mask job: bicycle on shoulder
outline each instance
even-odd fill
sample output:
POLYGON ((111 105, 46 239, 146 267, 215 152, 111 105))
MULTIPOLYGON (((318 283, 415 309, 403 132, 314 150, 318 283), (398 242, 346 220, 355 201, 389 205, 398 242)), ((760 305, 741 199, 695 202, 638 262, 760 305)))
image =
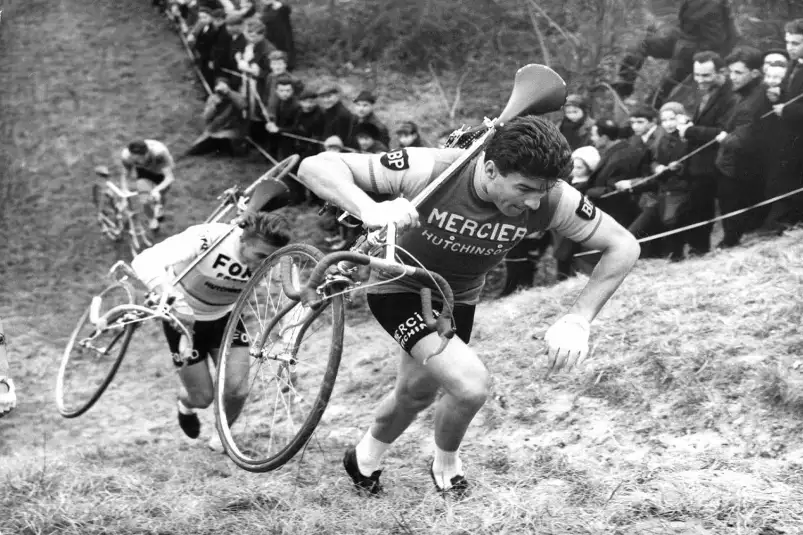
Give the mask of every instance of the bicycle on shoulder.
MULTIPOLYGON (((426 268, 404 250, 397 246, 395 228, 362 235, 349 251, 326 254, 307 244, 291 244, 273 253, 252 276, 234 306, 222 341, 215 398, 216 424, 227 453, 243 469, 255 472, 273 471, 291 460, 310 440, 321 420, 335 385, 343 349, 345 303, 354 291, 402 280, 415 280, 423 323, 440 337, 440 344, 426 356, 425 361, 444 351, 455 332, 453 317, 454 301, 451 288, 442 276, 426 268), (219 379, 226 374, 237 326, 243 324, 250 343, 252 381, 243 407, 235 423, 227 422, 224 407, 227 385, 219 379), (365 268, 382 272, 382 280, 365 283, 365 268)), ((460 130, 458 136, 468 148, 411 200, 413 206, 420 205, 478 155, 494 133, 495 125, 539 104, 550 111, 561 105, 565 94, 562 80, 543 68, 522 69, 516 76, 526 78, 514 92, 508 105, 497 120, 486 120, 480 127, 460 130), (532 93, 533 78, 545 82, 539 95, 532 93)), ((396 151, 382 156, 390 164, 404 165, 404 155, 396 151)))

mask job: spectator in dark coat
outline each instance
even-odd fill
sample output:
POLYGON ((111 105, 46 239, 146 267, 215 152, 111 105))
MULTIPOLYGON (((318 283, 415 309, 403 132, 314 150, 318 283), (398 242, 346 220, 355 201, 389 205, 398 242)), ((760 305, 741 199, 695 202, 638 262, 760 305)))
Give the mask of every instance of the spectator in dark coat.
POLYGON ((187 41, 194 49, 197 55, 197 61, 202 74, 207 84, 211 86, 215 82, 214 71, 214 64, 213 57, 216 45, 220 37, 220 33, 224 32, 225 12, 221 9, 213 9, 201 7, 198 13, 198 21, 187 37, 187 41))
POLYGON ((239 90, 241 85, 241 77, 232 73, 237 71, 237 66, 236 53, 244 50, 247 43, 242 31, 243 29, 243 19, 237 15, 227 15, 225 21, 224 29, 219 34, 213 49, 212 56, 214 74, 216 79, 223 77, 228 79, 228 85, 234 90, 239 90))
POLYGON ((420 147, 427 147, 429 146, 422 138, 417 124, 411 121, 406 121, 400 125, 396 132, 398 139, 398 146, 395 148, 420 147))
MULTIPOLYGON (((771 109, 762 80, 763 57, 761 51, 752 47, 737 47, 725 60, 729 70, 729 76, 736 98, 736 103, 724 130, 728 135, 720 134, 720 144, 716 164, 721 173, 717 191, 721 212, 727 213, 741 209, 763 200, 766 142, 768 133, 760 117, 771 109)), ((743 234, 757 226, 755 212, 747 213, 723 220, 724 238, 717 247, 731 247, 738 245, 743 234)))
POLYGON ((628 193, 617 194, 603 199, 602 195, 616 191, 615 184, 620 181, 647 176, 649 172, 650 156, 643 148, 632 146, 627 140, 622 138, 623 129, 610 119, 605 118, 597 120, 592 128, 591 140, 600 153, 601 160, 589 179, 587 193, 588 197, 593 200, 606 212, 626 228, 640 212, 633 196, 628 193))
MULTIPOLYGON (((785 81, 782 83, 779 101, 772 106, 774 111, 779 120, 780 130, 777 135, 778 157, 770 166, 766 193, 767 197, 773 197, 803 187, 803 98, 793 100, 803 93, 803 18, 788 22, 785 28, 786 49, 790 57, 790 63, 785 81)), ((798 195, 772 203, 769 213, 762 226, 762 233, 779 233, 789 224, 794 224, 803 220, 803 212, 800 207, 803 202, 798 195)))
POLYGON ((266 28, 266 33, 267 37, 276 48, 287 54, 288 69, 293 70, 295 66, 296 53, 290 16, 291 12, 291 7, 282 2, 268 0, 263 3, 262 11, 259 16, 266 28))
POLYGON ((270 149, 277 159, 281 160, 293 154, 295 146, 294 139, 279 135, 281 131, 291 131, 300 107, 294 94, 294 81, 288 72, 276 79, 276 87, 277 103, 265 127, 268 132, 272 134, 270 141, 270 149))
MULTIPOLYGON (((306 87, 299 96, 299 108, 294 119, 291 132, 298 135, 316 140, 323 141, 324 121, 324 116, 316 101, 317 96, 316 92, 306 87)), ((321 145, 311 142, 296 140, 296 152, 303 158, 319 153, 321 149, 321 145)))
POLYGON ((287 71, 287 54, 280 50, 273 50, 268 56, 270 71, 266 78, 261 95, 262 100, 266 105, 269 116, 275 116, 278 103, 278 97, 276 91, 277 80, 280 78, 289 78, 293 85, 294 95, 300 95, 304 88, 304 85, 302 81, 287 71))
POLYGON ((345 107, 341 101, 341 92, 339 86, 330 83, 323 86, 318 92, 318 102, 324 116, 324 124, 323 139, 333 136, 339 137, 347 147, 358 149, 354 134, 354 129, 356 125, 356 117, 345 107))
POLYGON ((376 102, 376 97, 369 91, 362 90, 354 100, 355 106, 355 115, 357 120, 357 124, 367 123, 371 123, 376 126, 379 131, 379 140, 387 147, 390 143, 389 128, 378 118, 374 112, 374 106, 376 102))
POLYGON ((591 134, 591 129, 594 123, 593 119, 588 114, 588 105, 587 101, 577 94, 569 94, 564 105, 564 117, 559 125, 559 129, 569 144, 572 150, 591 144, 590 138, 591 134))
MULTIPOLYGON (((720 71, 724 66, 724 62, 720 55, 711 51, 703 51, 694 55, 694 78, 700 97, 700 102, 696 109, 691 122, 678 126, 681 138, 686 140, 688 144, 687 149, 689 153, 693 152, 717 138, 726 126, 735 104, 735 99, 730 82, 720 71)), ((721 178, 721 173, 715 164, 718 151, 717 143, 713 143, 690 158, 686 163, 684 171, 684 178, 689 184, 689 200, 683 207, 679 216, 682 224, 690 224, 713 218, 715 214, 715 203, 717 186, 721 178)), ((710 240, 712 225, 710 224, 681 233, 673 243, 673 254, 682 256, 684 243, 689 243, 691 256, 709 253, 711 245, 710 240)))
POLYGON ((612 84, 619 94, 624 98, 632 94, 635 80, 646 58, 651 57, 669 60, 668 67, 654 100, 654 105, 659 108, 674 87, 688 77, 693 72, 693 55, 700 50, 711 50, 723 55, 728 54, 739 38, 734 22, 729 0, 682 0, 678 14, 678 26, 667 33, 648 36, 625 55, 619 73, 619 79, 612 84))

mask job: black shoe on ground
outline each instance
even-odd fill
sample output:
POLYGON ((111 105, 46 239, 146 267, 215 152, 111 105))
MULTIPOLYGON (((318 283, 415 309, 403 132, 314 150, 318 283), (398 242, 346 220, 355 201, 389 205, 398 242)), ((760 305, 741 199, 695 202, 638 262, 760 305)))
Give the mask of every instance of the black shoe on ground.
POLYGON ((178 421, 182 430, 189 438, 196 439, 200 434, 201 424, 197 414, 196 413, 184 414, 180 411, 178 411, 178 421))
POLYGON ((438 484, 433 469, 434 461, 430 464, 430 474, 437 491, 444 496, 451 495, 459 499, 461 499, 467 495, 469 487, 468 480, 462 475, 456 475, 450 479, 450 488, 443 490, 438 484))
POLYGON ((382 491, 382 487, 379 481, 381 470, 377 470, 372 473, 370 477, 364 476, 359 469, 356 454, 356 448, 352 447, 346 450, 343 460, 343 464, 346 471, 352 480, 355 487, 361 492, 371 495, 376 495, 382 491))

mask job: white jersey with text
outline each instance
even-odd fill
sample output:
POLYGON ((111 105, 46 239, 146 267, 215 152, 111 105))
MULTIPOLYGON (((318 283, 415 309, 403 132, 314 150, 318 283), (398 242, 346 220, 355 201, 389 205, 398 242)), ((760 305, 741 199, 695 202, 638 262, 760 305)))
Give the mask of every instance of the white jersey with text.
MULTIPOLYGON (((222 242, 185 276, 178 286, 197 319, 207 321, 221 318, 231 310, 239 295, 252 274, 239 257, 241 228, 237 227, 222 242)), ((140 279, 151 289, 181 273, 188 265, 211 246, 218 238, 231 229, 230 225, 219 223, 210 223, 193 226, 143 251, 130 263, 140 279)))
MULTIPOLYGON (((537 210, 527 210, 517 216, 506 216, 491 202, 482 200, 476 191, 473 177, 480 161, 479 157, 468 162, 456 176, 448 181, 418 208, 420 227, 407 231, 399 238, 398 245, 411 254, 427 268, 440 274, 448 281, 455 294, 455 302, 473 304, 477 302, 487 273, 504 258, 505 254, 529 233, 551 229, 577 243, 582 243, 590 238, 600 225, 602 214, 587 198, 562 180, 552 187, 537 210)), ((465 152, 461 149, 407 148, 373 156, 369 164, 371 188, 374 192, 413 199, 429 183, 465 152)), ((393 293, 415 291, 420 287, 414 282, 402 279, 371 288, 368 293, 393 293)), ((403 263, 417 265, 403 253, 399 253, 403 263)), ((381 275, 375 275, 376 280, 388 280, 381 275)))

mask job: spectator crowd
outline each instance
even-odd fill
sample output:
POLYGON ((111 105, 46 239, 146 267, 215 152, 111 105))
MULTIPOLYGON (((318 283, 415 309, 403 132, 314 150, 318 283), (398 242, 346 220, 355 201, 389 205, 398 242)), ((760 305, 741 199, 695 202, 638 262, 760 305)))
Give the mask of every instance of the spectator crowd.
MULTIPOLYGON (((665 32, 652 32, 625 54, 612 86, 627 103, 629 121, 624 125, 609 117, 593 117, 587 95, 570 94, 559 127, 574 151, 570 182, 640 239, 715 218, 717 202, 723 215, 803 187, 803 19, 789 20, 784 27, 785 48, 760 49, 740 43, 728 0, 685 0, 680 3, 677 25, 665 32), (647 57, 668 59, 667 71, 654 93, 643 102, 632 98, 641 67, 647 57)), ((209 92, 204 112, 205 131, 189 151, 195 155, 215 150, 239 154, 247 150, 252 140, 278 161, 293 153, 304 157, 326 150, 379 153, 402 147, 427 146, 414 122, 401 123, 393 140, 388 127, 375 113, 376 95, 363 89, 350 102, 335 83, 313 84, 294 76, 295 56, 289 6, 274 0, 174 0, 164 6, 179 26, 209 92)), ((723 220, 724 237, 715 247, 727 248, 739 245, 745 233, 776 234, 803 220, 800 197, 792 196, 723 220)), ((555 241, 549 234, 528 237, 508 255, 508 282, 504 294, 532 283, 534 265, 551 244, 561 279, 570 276, 577 268, 578 244, 555 241)), ((712 223, 643 243, 642 256, 678 260, 708 253, 712 248, 712 223)), ((293 195, 296 203, 310 198, 300 185, 293 195)))

